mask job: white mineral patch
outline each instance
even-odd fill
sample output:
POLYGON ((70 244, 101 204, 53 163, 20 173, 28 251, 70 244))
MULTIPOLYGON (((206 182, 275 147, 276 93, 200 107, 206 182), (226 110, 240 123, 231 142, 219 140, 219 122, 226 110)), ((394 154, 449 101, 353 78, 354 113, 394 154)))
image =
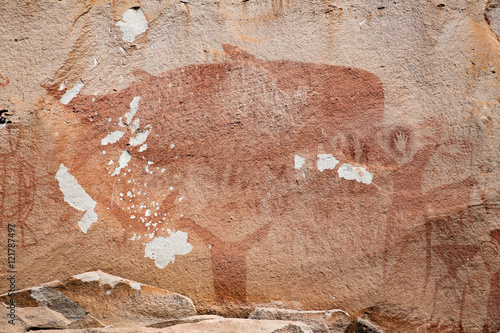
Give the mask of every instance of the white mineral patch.
POLYGON ((167 237, 160 236, 155 238, 150 242, 146 244, 145 251, 145 256, 155 260, 155 264, 160 268, 165 268, 169 263, 174 261, 176 255, 184 255, 190 252, 193 248, 191 244, 187 243, 188 235, 186 232, 178 231, 167 237))
POLYGON ((79 82, 74 85, 73 88, 65 92, 61 98, 60 101, 62 104, 67 105, 80 91, 84 85, 84 83, 83 82, 79 82))
POLYGON ((302 157, 298 155, 295 155, 294 161, 294 165, 295 169, 300 170, 304 164, 306 160, 302 157))
POLYGON ((142 287, 141 283, 131 281, 130 280, 129 285, 132 289, 138 290, 141 290, 141 285, 142 287))
POLYGON ((92 272, 88 272, 84 273, 74 276, 76 278, 84 282, 88 282, 99 281, 99 286, 108 285, 113 288, 119 283, 123 283, 127 282, 131 288, 135 289, 140 290, 141 286, 140 283, 128 280, 99 271, 92 272))
POLYGON ((318 154, 318 156, 317 167, 320 172, 322 172, 327 169, 333 170, 335 167, 339 162, 333 155, 329 154, 318 154))
POLYGON ((116 24, 120 29, 123 33, 122 39, 127 42, 133 42, 136 36, 144 32, 148 29, 148 23, 146 18, 140 8, 131 8, 126 11, 123 15, 122 20, 118 21, 116 24))
POLYGON ((371 184, 372 179, 373 175, 364 168, 363 167, 355 166, 346 163, 341 166, 338 171, 339 177, 342 178, 349 180, 355 180, 359 182, 367 184, 371 184))
POLYGON ((118 130, 108 134, 106 137, 101 140, 101 145, 107 145, 108 143, 112 143, 110 144, 117 142, 124 134, 124 132, 118 130))
POLYGON ((139 127, 140 125, 140 120, 138 117, 134 119, 131 125, 131 130, 133 134, 139 127))
POLYGON ((98 217, 95 211, 96 203, 77 181, 74 176, 69 173, 67 168, 62 164, 61 164, 58 171, 55 176, 59 183, 60 189, 64 196, 64 200, 71 206, 74 208, 86 212, 82 218, 78 223, 78 225, 85 234, 93 223, 97 222, 98 217))
MULTIPOLYGON (((135 96, 130 104, 130 111, 126 113, 125 114, 125 120, 126 124, 130 125, 132 122, 132 120, 139 108, 140 96, 135 96)), ((121 119, 120 117, 120 121, 121 123, 121 119)))
POLYGON ((120 173, 120 170, 128 165, 128 163, 131 159, 132 156, 131 155, 127 150, 124 150, 121 155, 118 162, 119 165, 117 166, 115 170, 112 174, 111 176, 114 176, 120 173))
POLYGON ((146 150, 147 148, 147 143, 146 143, 142 145, 141 145, 139 149, 139 152, 142 152, 146 150))
POLYGON ((145 129, 141 131, 138 131, 134 136, 130 138, 129 144, 132 146, 137 146, 143 144, 146 140, 151 131, 152 130, 150 126, 145 129))

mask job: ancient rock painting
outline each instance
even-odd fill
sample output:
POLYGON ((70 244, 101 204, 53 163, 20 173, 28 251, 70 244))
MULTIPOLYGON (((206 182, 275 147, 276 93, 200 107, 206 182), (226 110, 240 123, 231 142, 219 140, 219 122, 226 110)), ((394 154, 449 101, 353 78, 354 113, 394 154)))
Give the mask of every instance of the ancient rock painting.
POLYGON ((500 330, 500 229, 496 229, 489 232, 491 239, 483 243, 481 249, 481 253, 486 267, 490 275, 490 282, 488 299, 487 304, 487 316, 483 331, 486 332, 495 332, 500 330))
POLYGON ((0 223, 3 227, 10 223, 15 224, 20 232, 22 246, 35 244, 38 242, 34 233, 27 223, 27 219, 33 208, 36 186, 36 182, 34 169, 31 164, 18 154, 19 147, 22 140, 23 129, 6 120, 4 123, 5 128, 0 128, 1 134, 6 147, 1 147, 3 148, 0 154, 0 166, 2 169, 0 173, 0 201, 1 205, 0 218, 0 223))
MULTIPOLYGON (((412 154, 412 146, 414 146, 414 135, 409 128, 399 126, 390 132, 388 136, 387 151, 374 142, 363 149, 367 152, 365 159, 377 156, 379 162, 386 172, 386 176, 379 183, 391 184, 392 188, 390 192, 391 204, 387 217, 383 266, 383 276, 387 277, 390 264, 389 257, 393 246, 404 237, 408 230, 418 225, 425 224, 425 215, 430 214, 445 214, 462 206, 469 201, 472 193, 478 183, 476 179, 471 176, 456 182, 432 187, 425 191, 423 187, 424 175, 426 168, 434 156, 438 154, 447 158, 463 158, 471 155, 470 150, 464 149, 463 144, 450 140, 438 144, 439 137, 427 137, 419 144, 424 145, 412 154)), ((430 260, 430 244, 428 250, 428 260, 430 260)), ((470 149, 471 145, 464 145, 470 149)), ((426 226, 431 229, 430 224, 426 226)), ((429 228, 428 234, 432 232, 429 228)))
POLYGON ((210 239, 214 280, 217 300, 234 300, 244 302, 246 298, 244 284, 235 283, 239 279, 245 280, 245 257, 252 245, 265 237, 269 226, 261 221, 271 221, 287 210, 291 201, 301 200, 302 192, 291 187, 298 184, 297 177, 309 177, 311 184, 321 190, 321 183, 327 173, 343 175, 345 179, 355 180, 364 169, 361 164, 343 164, 344 169, 335 171, 332 138, 342 132, 372 134, 374 127, 382 118, 384 110, 384 96, 381 82, 374 74, 356 68, 285 61, 263 61, 239 49, 225 45, 228 62, 187 66, 156 76, 137 71, 137 82, 120 92, 103 95, 85 95, 80 93, 86 84, 77 78, 74 82, 55 82, 45 88, 58 103, 64 123, 47 118, 47 122, 62 134, 58 139, 65 154, 60 156, 62 164, 97 204, 96 212, 112 213, 120 224, 127 239, 146 245, 160 237, 167 243, 175 228, 183 218, 197 222, 190 227, 206 244, 210 239), (301 152, 320 157, 325 165, 313 172, 305 167, 294 168, 294 157, 301 152), (229 223, 224 233, 235 234, 240 241, 225 241, 220 229, 221 222, 229 223), (223 261, 233 269, 223 271, 223 261))
POLYGON ((0 86, 6 86, 10 83, 10 79, 9 78, 2 75, 0 75, 0 86))
POLYGON ((229 301, 234 302, 245 303, 247 299, 246 294, 247 268, 246 257, 251 248, 269 234, 271 223, 266 224, 247 236, 243 239, 238 241, 226 241, 222 240, 207 229, 202 227, 189 219, 182 219, 181 224, 182 226, 194 231, 203 241, 208 247, 210 251, 213 276, 213 282, 216 301, 221 303, 229 301))

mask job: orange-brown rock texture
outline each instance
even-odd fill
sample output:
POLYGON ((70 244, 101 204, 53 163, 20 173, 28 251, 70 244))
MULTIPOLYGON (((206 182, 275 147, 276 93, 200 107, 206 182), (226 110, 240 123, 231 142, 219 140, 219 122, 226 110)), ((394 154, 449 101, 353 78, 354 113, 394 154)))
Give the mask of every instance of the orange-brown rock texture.
POLYGON ((368 320, 385 332, 496 332, 500 330, 500 84, 500 3, 496 0, 309 0, 172 1, 140 0, 31 1, 0 1, 0 204, 0 295, 90 271, 100 271, 188 296, 205 313, 283 302, 301 311, 341 309, 353 320, 368 320))

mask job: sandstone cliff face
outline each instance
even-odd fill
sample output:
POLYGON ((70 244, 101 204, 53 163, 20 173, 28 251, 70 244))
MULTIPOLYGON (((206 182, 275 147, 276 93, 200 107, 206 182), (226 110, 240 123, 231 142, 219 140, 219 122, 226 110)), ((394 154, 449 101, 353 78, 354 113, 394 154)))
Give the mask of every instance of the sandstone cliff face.
MULTIPOLYGON (((16 240, 16 289, 96 269, 184 294, 199 304, 255 304, 275 301, 298 302, 306 309, 343 308, 355 317, 367 318, 388 331, 434 330, 439 331, 496 331, 500 329, 499 107, 500 9, 497 0, 295 1, 290 0, 206 1, 76 1, 2 1, 0 83, 1 246, 7 254, 8 238, 16 240)), ((0 280, 1 293, 9 291, 9 280, 0 280)), ((8 259, 6 255, 0 272, 8 277, 8 259)))

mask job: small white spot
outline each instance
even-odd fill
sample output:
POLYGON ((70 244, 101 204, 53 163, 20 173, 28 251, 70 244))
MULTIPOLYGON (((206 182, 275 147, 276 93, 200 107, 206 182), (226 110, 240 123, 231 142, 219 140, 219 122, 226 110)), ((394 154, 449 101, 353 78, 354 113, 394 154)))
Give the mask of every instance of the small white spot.
MULTIPOLYGON (((126 124, 131 125, 132 120, 138 110, 139 106, 140 98, 141 100, 140 96, 135 96, 130 104, 130 111, 126 113, 125 114, 125 118, 126 124)), ((120 117, 120 121, 121 123, 121 119, 120 117)))
POLYGON ((105 292, 107 293, 105 294, 110 295, 111 294, 111 290, 109 290, 105 292))
POLYGON ((322 172, 327 169, 333 170, 335 167, 339 162, 333 155, 329 154, 318 154, 318 156, 317 167, 320 172, 322 172))
POLYGON ((141 290, 141 288, 142 284, 137 282, 131 281, 129 282, 129 286, 133 289, 137 290, 141 290))
POLYGON ((179 200, 180 203, 183 199, 183 197, 180 197, 179 200))
POLYGON ((126 11, 123 15, 122 20, 118 21, 116 24, 120 29, 123 33, 122 39, 127 42, 133 42, 136 36, 145 32, 148 28, 148 23, 146 18, 140 8, 131 8, 126 11))
POLYGON ((108 164, 109 165, 111 165, 115 162, 112 160, 110 160, 108 164))
POLYGON ((124 150, 121 155, 118 162, 119 164, 111 175, 112 176, 119 174, 121 169, 127 166, 129 161, 131 160, 132 156, 127 150, 124 150))
POLYGON ((65 105, 67 105, 80 91, 84 85, 84 83, 83 82, 79 82, 74 85, 73 88, 65 92, 65 94, 61 97, 60 102, 65 105))
POLYGON ((148 145, 146 144, 148 143, 144 143, 144 144, 140 146, 139 151, 140 152, 142 152, 146 150, 148 145))
POLYGON ((295 169, 296 169, 300 170, 304 164, 306 160, 302 157, 298 155, 295 155, 294 161, 294 165, 295 169))
POLYGON ((107 145, 108 143, 112 143, 110 144, 117 142, 124 134, 124 132, 118 130, 108 134, 106 137, 101 140, 101 145, 107 145))
POLYGON ((148 208, 145 213, 145 216, 150 216, 151 214, 151 212, 148 208))
POLYGON ((171 190, 175 189, 171 186, 168 188, 171 190))
POLYGON ((170 149, 173 149, 175 146, 175 144, 171 144, 170 147, 170 149))
POLYGON ((131 219, 135 219, 135 215, 131 215, 130 218, 131 219))

